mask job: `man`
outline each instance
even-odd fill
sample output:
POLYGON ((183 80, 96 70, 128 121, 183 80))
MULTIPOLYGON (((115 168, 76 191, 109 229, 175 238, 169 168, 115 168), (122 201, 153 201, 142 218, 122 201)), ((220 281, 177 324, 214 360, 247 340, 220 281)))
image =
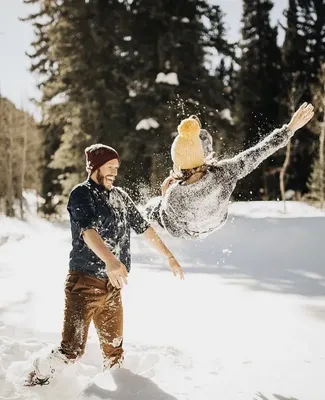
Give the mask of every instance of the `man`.
POLYGON ((111 147, 96 143, 85 150, 88 179, 74 188, 69 196, 68 209, 70 216, 72 239, 72 250, 70 254, 69 272, 65 284, 65 303, 64 320, 61 345, 43 360, 39 358, 34 363, 35 368, 29 378, 28 385, 47 384, 54 373, 68 363, 79 359, 84 353, 90 322, 93 321, 97 331, 104 360, 104 371, 116 366, 120 366, 123 360, 123 312, 121 296, 121 290, 127 282, 127 277, 130 270, 130 229, 141 235, 158 251, 166 258, 173 273, 183 279, 183 273, 180 265, 154 230, 142 216, 131 199, 125 191, 113 185, 120 166, 120 155, 111 147))

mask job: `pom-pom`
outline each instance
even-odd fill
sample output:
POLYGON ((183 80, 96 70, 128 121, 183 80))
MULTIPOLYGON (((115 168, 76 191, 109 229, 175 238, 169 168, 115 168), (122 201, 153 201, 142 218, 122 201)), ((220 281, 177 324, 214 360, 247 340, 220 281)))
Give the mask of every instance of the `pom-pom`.
POLYGON ((178 127, 178 131, 181 136, 188 138, 194 138, 195 136, 199 136, 200 132, 200 126, 198 122, 194 119, 192 118, 189 118, 182 120, 178 127))

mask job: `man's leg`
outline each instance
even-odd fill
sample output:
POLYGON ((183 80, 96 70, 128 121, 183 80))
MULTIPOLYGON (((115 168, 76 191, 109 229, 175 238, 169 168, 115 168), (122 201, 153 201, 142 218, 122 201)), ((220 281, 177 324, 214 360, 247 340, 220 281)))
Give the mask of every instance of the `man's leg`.
POLYGON ((42 357, 38 357, 34 362, 34 368, 25 384, 30 385, 41 384, 47 384, 50 378, 56 373, 61 372, 65 365, 81 357, 84 352, 88 334, 89 325, 93 314, 96 308, 96 299, 93 298, 94 293, 94 289, 91 285, 87 283, 87 277, 77 272, 72 272, 68 274, 65 285, 65 301, 64 320, 61 345, 51 351, 51 353, 42 357))
POLYGON ((68 275, 65 286, 65 302, 64 319, 61 345, 59 350, 67 359, 72 361, 79 358, 83 355, 88 335, 89 326, 96 307, 95 286, 92 285, 92 281, 97 279, 77 272, 73 272, 68 275))
POLYGON ((121 294, 121 290, 113 287, 109 282, 106 287, 106 293, 103 298, 103 302, 94 314, 93 319, 98 335, 104 359, 104 369, 113 367, 115 365, 119 365, 123 359, 123 310, 121 294))

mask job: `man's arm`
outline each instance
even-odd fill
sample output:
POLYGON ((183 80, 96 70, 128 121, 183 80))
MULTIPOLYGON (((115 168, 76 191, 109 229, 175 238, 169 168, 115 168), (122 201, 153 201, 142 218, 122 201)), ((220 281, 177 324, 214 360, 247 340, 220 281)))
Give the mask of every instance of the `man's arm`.
POLYGON ((152 227, 149 227, 142 235, 152 247, 162 255, 165 257, 169 264, 169 265, 175 276, 178 275, 182 279, 184 279, 184 277, 182 269, 176 259, 156 232, 152 227))
POLYGON ((114 287, 121 288, 123 287, 123 283, 127 285, 127 280, 126 280, 128 273, 126 268, 114 255, 106 245, 101 237, 96 230, 92 229, 86 229, 82 235, 84 240, 88 247, 105 263, 108 277, 114 287))

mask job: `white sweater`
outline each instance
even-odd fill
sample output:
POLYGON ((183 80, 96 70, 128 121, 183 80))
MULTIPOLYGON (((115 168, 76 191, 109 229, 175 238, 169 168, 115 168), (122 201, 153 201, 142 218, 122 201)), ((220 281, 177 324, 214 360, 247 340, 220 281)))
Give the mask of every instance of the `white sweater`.
MULTIPOLYGON (((237 181, 243 178, 259 166, 259 164, 282 147, 286 146, 293 134, 286 124, 280 129, 276 129, 263 140, 256 145, 240 153, 232 158, 219 161, 212 171, 208 171, 201 179, 192 184, 186 185, 182 184, 178 181, 173 183, 168 189, 160 204, 160 216, 162 223, 167 231, 174 237, 187 238, 198 238, 203 237, 222 227, 226 222, 228 214, 228 206, 231 195, 235 188, 237 181)), ((208 132, 201 130, 201 137, 205 150, 206 155, 211 151, 212 147, 211 137, 208 132)))

